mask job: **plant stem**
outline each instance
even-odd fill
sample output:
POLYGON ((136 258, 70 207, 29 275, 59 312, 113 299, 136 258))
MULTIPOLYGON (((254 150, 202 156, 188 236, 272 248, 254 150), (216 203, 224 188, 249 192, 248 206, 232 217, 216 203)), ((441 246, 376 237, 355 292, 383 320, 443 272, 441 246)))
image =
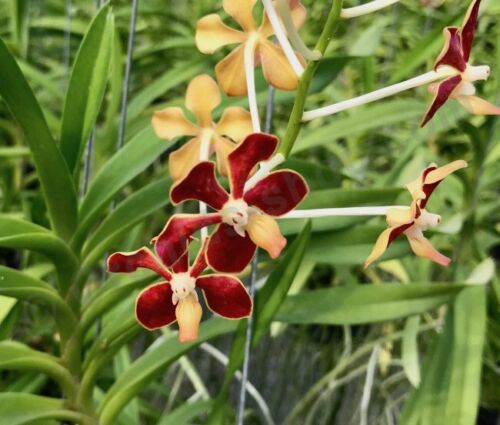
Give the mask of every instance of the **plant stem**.
MULTIPOLYGON (((275 9, 271 0, 262 0, 266 13, 273 28, 276 37, 283 51, 295 73, 300 78, 304 72, 304 68, 298 59, 283 29, 281 24, 280 19, 275 9)), ((287 5, 286 6, 288 9, 288 0, 286 0, 287 5)), ((290 34, 290 31, 287 32, 290 34)), ((293 21, 292 24, 293 27, 293 21)))
POLYGON ((429 84, 435 81, 444 79, 458 73, 458 71, 452 71, 450 67, 443 67, 435 71, 431 71, 406 81, 389 86, 361 96, 320 108, 305 112, 302 117, 303 122, 326 116, 335 114, 342 111, 373 102, 399 93, 411 89, 424 85, 429 84))
POLYGON ((247 86, 247 92, 250 112, 252 121, 253 131, 257 133, 261 131, 260 124, 256 95, 254 68, 255 51, 257 40, 257 36, 252 36, 246 41, 244 52, 244 59, 245 71, 247 86))
MULTIPOLYGON (((322 53, 316 50, 312 51, 306 46, 299 34, 291 15, 290 10, 289 0, 277 0, 276 7, 286 29, 287 35, 292 45, 295 49, 298 52, 306 59, 316 61, 322 58, 322 53)), ((296 74, 300 77, 303 72, 303 68, 301 74, 296 74)))
POLYGON ((401 0, 375 0, 358 6, 342 9, 341 18, 348 19, 372 13, 392 5, 399 2, 401 0))
MULTIPOLYGON (((305 102, 311 82, 320 62, 318 61, 311 61, 307 66, 304 73, 300 79, 296 97, 285 135, 279 148, 278 153, 284 158, 288 157, 300 131, 301 123, 305 102)), ((340 15, 342 4, 342 0, 333 0, 332 6, 329 13, 328 17, 315 49, 323 55, 328 47, 329 43, 341 20, 340 15)))
POLYGON ((381 216, 386 215, 388 210, 394 208, 407 208, 409 207, 397 206, 378 206, 376 207, 359 207, 337 208, 312 209, 308 210, 298 210, 292 211, 282 216, 278 217, 278 219, 292 219, 313 218, 317 218, 339 216, 381 216))

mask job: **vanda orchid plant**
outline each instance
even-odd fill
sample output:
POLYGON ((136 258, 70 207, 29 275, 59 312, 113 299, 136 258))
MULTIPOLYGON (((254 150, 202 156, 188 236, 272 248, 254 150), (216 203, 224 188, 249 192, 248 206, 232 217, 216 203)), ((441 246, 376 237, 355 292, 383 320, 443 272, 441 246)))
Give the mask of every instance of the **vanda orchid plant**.
POLYGON ((140 3, 133 0, 130 8, 102 1, 76 52, 71 50, 82 29, 70 21, 86 12, 66 1, 66 35, 49 46, 66 45, 64 67, 37 45, 45 36, 29 39, 31 26, 42 29, 62 18, 30 20, 29 2, 12 2, 11 23, 0 38, 0 134, 7 146, 1 147, 0 246, 3 255, 0 274, 0 425, 75 423, 85 425, 297 423, 338 424, 475 425, 479 408, 500 407, 497 392, 499 352, 498 341, 500 293, 492 259, 498 249, 498 120, 498 49, 498 8, 482 0, 440 2, 381 0, 352 2, 340 0, 222 0, 140 3), (126 56, 122 51, 119 20, 131 13, 126 56), (366 91, 389 78, 392 84, 353 98, 362 86, 366 91), (64 75, 65 96, 53 80, 64 75), (422 86, 428 90, 405 96, 403 92, 422 86), (232 396, 233 378, 238 378, 240 393, 232 396), (392 85, 421 68, 425 73, 392 85), (273 402, 268 389, 287 396, 273 402), (248 412, 255 407, 262 421, 248 412), (347 100, 320 107, 336 98, 347 100), (247 393, 256 403, 246 403, 247 393))

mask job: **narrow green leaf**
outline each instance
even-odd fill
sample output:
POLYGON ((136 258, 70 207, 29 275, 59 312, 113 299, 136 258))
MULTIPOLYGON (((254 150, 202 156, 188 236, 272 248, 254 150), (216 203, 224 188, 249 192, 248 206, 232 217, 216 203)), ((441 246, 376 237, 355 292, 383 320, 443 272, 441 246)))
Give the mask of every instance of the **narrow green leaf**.
POLYGON ((10 425, 28 425, 45 423, 44 421, 50 419, 64 421, 70 421, 80 423, 85 419, 84 415, 64 409, 62 400, 23 393, 2 393, 0 396, 0 417, 3 423, 10 425))
POLYGON ((100 9, 100 10, 91 23, 76 56, 72 70, 65 99, 63 115, 61 125, 60 148, 71 172, 75 172, 85 144, 96 121, 104 95, 109 74, 114 31, 114 17, 110 9, 109 2, 100 9))
POLYGON ((66 240, 70 238, 76 226, 77 218, 76 192, 67 166, 51 134, 42 111, 18 65, 2 40, 0 38, 0 96, 2 96, 22 130, 32 153, 33 160, 35 164, 52 226, 60 237, 66 240))
POLYGON ((418 387, 420 383, 420 367, 419 363, 418 340, 417 342, 418 334, 418 330, 420 323, 420 315, 416 315, 406 319, 404 333, 402 341, 402 355, 403 367, 407 377, 410 382, 414 387, 418 387))
POLYGON ((210 406, 212 405, 212 401, 198 401, 190 403, 186 403, 182 405, 176 409, 163 415, 159 420, 157 425, 189 425, 194 423, 193 420, 209 410, 210 406))
POLYGON ((200 327, 200 332, 197 340, 190 343, 180 343, 177 339, 177 335, 173 335, 135 361, 110 388, 103 401, 99 409, 100 421, 100 425, 112 425, 124 406, 155 378, 161 374, 169 365, 180 357, 199 345, 202 342, 224 334, 234 330, 236 326, 236 322, 227 320, 220 318, 214 318, 203 323, 200 327))
POLYGON ((148 127, 137 135, 109 160, 106 164, 99 172, 93 181, 83 201, 80 211, 81 223, 75 236, 73 243, 78 246, 84 241, 90 228, 95 224, 105 209, 119 190, 154 162, 168 147, 166 143, 156 137, 152 128, 148 127))
POLYGON ((456 295, 464 288, 463 284, 416 283, 403 285, 397 284, 371 285, 361 285, 303 292, 286 298, 275 320, 298 324, 320 324, 341 325, 371 323, 392 320, 434 309, 453 300, 456 295))

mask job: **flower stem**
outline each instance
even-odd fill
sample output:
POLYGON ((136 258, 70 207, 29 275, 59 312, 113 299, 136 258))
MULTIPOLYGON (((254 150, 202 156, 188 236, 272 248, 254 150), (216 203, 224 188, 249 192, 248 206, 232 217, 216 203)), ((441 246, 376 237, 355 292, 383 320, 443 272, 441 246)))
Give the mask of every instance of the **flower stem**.
POLYGON ((392 5, 399 2, 401 0, 374 0, 359 6, 342 9, 341 16, 342 18, 347 19, 353 18, 375 12, 384 8, 392 5))
POLYGON ((280 19, 275 9, 271 0, 262 0, 266 13, 273 28, 276 37, 283 51, 295 73, 300 78, 304 72, 304 68, 298 59, 287 37, 287 35, 284 31, 281 24, 280 19))
POLYGON ((359 207, 337 208, 312 209, 308 210, 298 210, 292 211, 278 218, 281 219, 291 219, 314 218, 341 216, 382 216, 386 215, 389 209, 398 208, 404 208, 406 207, 392 206, 377 206, 375 207, 359 207))
POLYGON ((255 79, 254 70, 255 50, 257 41, 256 37, 252 36, 247 41, 245 46, 244 55, 245 72, 247 85, 248 100, 253 129, 254 132, 260 132, 261 130, 256 96, 255 79))
MULTIPOLYGON (((285 135, 279 148, 278 153, 285 158, 289 155, 299 133, 305 102, 312 79, 320 62, 318 61, 310 61, 307 66, 304 73, 300 79, 296 97, 285 135)), ((315 48, 319 52, 323 55, 330 42, 333 34, 336 30, 341 20, 340 15, 342 4, 342 0, 333 0, 332 6, 322 32, 315 48)))
MULTIPOLYGON (((305 44, 299 34, 290 12, 289 0, 278 0, 276 3, 276 7, 286 29, 288 38, 295 49, 297 51, 306 59, 316 61, 322 57, 322 53, 317 50, 310 50, 305 44)), ((271 3, 271 0, 263 0, 265 4, 266 2, 271 3)), ((296 74, 301 76, 302 74, 296 74)))
MULTIPOLYGON (((200 161, 205 161, 209 159, 210 151, 210 141, 212 137, 212 133, 205 130, 202 134, 200 142, 200 148, 199 157, 200 161)), ((205 215, 208 213, 207 205, 203 202, 199 201, 199 210, 200 214, 205 215)), ((200 231, 201 237, 201 241, 204 241, 208 234, 208 229, 204 226, 200 231)))
POLYGON ((446 78, 457 73, 457 71, 452 71, 450 67, 444 67, 436 71, 431 71, 406 81, 389 86, 364 95, 324 107, 305 112, 302 117, 302 121, 310 121, 314 119, 330 115, 359 106, 379 100, 413 88, 432 83, 432 82, 446 78))

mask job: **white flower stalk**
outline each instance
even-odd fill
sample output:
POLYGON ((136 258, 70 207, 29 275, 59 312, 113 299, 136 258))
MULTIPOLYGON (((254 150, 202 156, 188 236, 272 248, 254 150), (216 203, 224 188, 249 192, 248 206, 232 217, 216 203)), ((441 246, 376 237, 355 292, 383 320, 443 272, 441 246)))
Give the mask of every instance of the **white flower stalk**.
POLYGON ((272 26, 277 39, 283 51, 296 75, 300 78, 304 72, 304 68, 299 60, 292 47, 283 28, 279 17, 273 5, 272 0, 262 0, 266 13, 272 26))
POLYGON ((295 219, 314 218, 337 217, 360 216, 386 216, 388 209, 401 208, 406 208, 401 206, 375 206, 373 207, 358 207, 336 208, 313 209, 307 210, 295 210, 277 218, 282 219, 295 219))
POLYGON ((401 0, 374 0, 359 6, 342 9, 341 13, 341 17, 345 19, 349 19, 361 16, 372 13, 392 5, 399 2, 401 0))
POLYGON ((245 74, 246 76, 248 99, 253 128, 254 132, 261 132, 260 122, 257 103, 255 83, 254 66, 255 68, 255 47, 258 40, 258 35, 254 34, 246 43, 244 53, 245 74))
POLYGON ((438 81, 459 74, 459 72, 451 67, 443 66, 436 71, 432 71, 406 81, 389 86, 361 96, 320 108, 305 112, 302 118, 303 121, 310 121, 314 119, 331 115, 359 106, 392 96, 401 92, 438 81))
MULTIPOLYGON (((203 133, 201 137, 200 146, 200 161, 205 161, 209 159, 209 155, 210 141, 212 137, 212 131, 207 129, 203 133)), ((207 205, 203 202, 199 202, 199 210, 200 214, 205 215, 208 213, 207 205)), ((201 241, 204 241, 207 236, 208 238, 208 229, 204 226, 200 231, 201 237, 201 241)))
MULTIPOLYGON (((294 49, 302 55, 305 59, 310 60, 318 60, 322 57, 321 53, 315 50, 310 50, 305 44, 300 36, 291 16, 289 4, 289 0, 276 0, 276 7, 284 25, 289 39, 294 49)), ((270 4, 272 2, 268 0, 270 4)))
POLYGON ((285 157, 279 153, 273 157, 269 160, 264 162, 260 162, 259 169, 245 184, 245 190, 247 190, 255 185, 259 181, 265 177, 276 167, 285 161, 285 157))

